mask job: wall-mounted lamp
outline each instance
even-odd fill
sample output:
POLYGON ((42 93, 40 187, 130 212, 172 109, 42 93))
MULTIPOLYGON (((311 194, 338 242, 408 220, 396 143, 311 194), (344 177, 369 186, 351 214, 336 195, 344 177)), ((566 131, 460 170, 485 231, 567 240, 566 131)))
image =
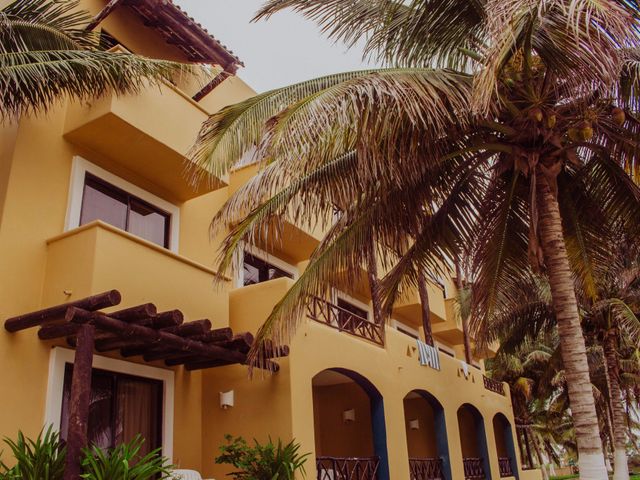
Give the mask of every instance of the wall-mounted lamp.
POLYGON ((220 406, 223 409, 227 409, 234 406, 234 390, 229 390, 231 391, 223 392, 219 392, 219 396, 220 406))
POLYGON ((412 430, 419 430, 420 426, 419 423, 419 419, 416 418, 416 419, 409 420, 409 428, 412 430))
POLYGON ((348 423, 355 422, 355 409, 344 410, 342 415, 343 421, 344 423, 348 423))

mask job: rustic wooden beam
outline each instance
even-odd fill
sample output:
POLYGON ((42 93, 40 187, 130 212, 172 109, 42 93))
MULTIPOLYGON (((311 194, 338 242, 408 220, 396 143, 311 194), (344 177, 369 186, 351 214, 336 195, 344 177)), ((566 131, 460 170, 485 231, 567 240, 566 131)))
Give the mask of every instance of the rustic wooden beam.
POLYGON ((247 353, 251 347, 254 340, 254 336, 248 332, 237 334, 229 341, 217 342, 216 345, 224 348, 233 350, 237 350, 243 353, 247 353))
MULTIPOLYGON (((157 329, 161 329, 173 327, 180 325, 184 320, 183 314, 178 310, 172 310, 158 314, 155 318, 143 319, 133 322, 128 322, 157 329)), ((138 347, 144 344, 144 341, 133 338, 124 338, 120 335, 112 335, 96 340, 96 350, 100 352, 104 352, 118 349, 138 347)))
POLYGON ((144 304, 131 307, 114 312, 109 313, 108 315, 115 318, 125 321, 138 321, 149 318, 157 316, 157 309, 155 305, 151 303, 144 304))
POLYGON ((4 325, 6 330, 10 332, 14 332, 40 325, 46 321, 57 320, 64 318, 65 314, 70 307, 77 307, 85 310, 92 311, 117 305, 121 302, 121 294, 116 289, 64 304, 51 307, 11 318, 6 320, 4 325))
POLYGON ((245 355, 239 352, 230 351, 220 347, 210 344, 206 344, 163 331, 150 328, 134 324, 129 324, 116 319, 111 318, 101 313, 93 313, 93 322, 97 328, 127 337, 136 337, 147 342, 159 344, 163 344, 181 351, 204 355, 213 359, 217 358, 224 360, 235 362, 244 362, 246 357, 245 355))
MULTIPOLYGON (((175 349, 169 348, 162 346, 158 346, 150 348, 139 347, 137 355, 143 355, 144 361, 149 361, 166 360, 172 358, 185 357, 185 354, 181 352, 176 352, 175 349)), ((213 330, 204 334, 194 335, 189 335, 189 338, 193 340, 205 343, 213 343, 218 344, 230 340, 232 337, 232 330, 227 327, 219 329, 213 330)))
POLYGON ((159 314, 154 318, 152 319, 151 326, 154 328, 164 328, 176 326, 181 325, 184 321, 184 317, 183 313, 179 310, 170 310, 159 314))
POLYGON ((42 326, 38 331, 38 335, 39 339, 44 340, 49 340, 63 337, 67 337, 72 336, 77 334, 80 328, 80 324, 66 322, 61 324, 47 325, 42 326))
MULTIPOLYGON (((211 323, 209 319, 204 319, 186 323, 175 327, 163 328, 162 331, 186 338, 202 335, 211 329, 211 323)), ((142 355, 158 349, 163 349, 167 351, 171 351, 174 350, 163 345, 150 344, 142 342, 142 343, 139 342, 135 345, 122 347, 121 356, 128 357, 142 355)))
POLYGON ((202 319, 189 322, 176 326, 163 329, 165 332, 181 336, 183 335, 187 336, 198 335, 202 335, 206 333, 211 330, 212 325, 210 319, 202 319))
POLYGON ((93 354, 95 327, 90 324, 80 325, 77 337, 77 347, 75 353, 71 384, 67 441, 66 464, 64 474, 64 480, 76 480, 80 478, 82 449, 88 445, 88 428, 93 354))
POLYGON ((228 78, 234 75, 237 70, 237 64, 233 64, 223 70, 219 73, 209 82, 191 98, 197 102, 199 101, 207 95, 228 78))
MULTIPOLYGON (((229 339, 219 340, 211 342, 215 345, 230 350, 235 350, 245 354, 249 351, 254 339, 253 334, 246 332, 234 336, 229 339)), ((165 364, 168 366, 177 366, 198 361, 202 358, 197 355, 186 354, 173 350, 163 357, 149 357, 158 360, 165 360, 165 364)), ((203 336, 197 337, 192 337, 193 340, 205 341, 212 337, 203 336)))
POLYGON ((110 0, 108 4, 99 12, 85 28, 85 31, 91 31, 95 29, 107 16, 111 14, 116 7, 123 1, 121 0, 110 0))

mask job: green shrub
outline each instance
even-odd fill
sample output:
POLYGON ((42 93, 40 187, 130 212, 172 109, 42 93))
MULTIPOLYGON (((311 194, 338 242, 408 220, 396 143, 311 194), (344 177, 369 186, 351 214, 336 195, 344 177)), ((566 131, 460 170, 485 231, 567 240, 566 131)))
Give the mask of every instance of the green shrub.
POLYGON ((25 437, 22 432, 18 432, 17 441, 5 438, 4 443, 8 445, 15 460, 15 466, 8 468, 4 463, 0 463, 0 479, 5 480, 62 480, 65 466, 66 449, 60 442, 59 434, 50 427, 45 431, 41 431, 36 439, 32 440, 25 437))
POLYGON ((160 455, 160 449, 154 450, 140 458, 139 451, 145 441, 139 434, 129 443, 122 444, 106 452, 95 446, 89 449, 85 449, 82 464, 83 473, 80 478, 91 480, 137 480, 164 479, 171 478, 170 466, 166 458, 160 455))
MULTIPOLYGON (((89 480, 136 480, 167 479, 171 477, 167 459, 161 456, 159 449, 140 457, 139 453, 144 440, 140 435, 130 441, 106 452, 96 446, 83 450, 81 478, 89 480)), ((15 466, 9 468, 0 461, 0 480, 63 480, 65 466, 66 450, 61 441, 58 433, 50 427, 45 431, 41 431, 35 440, 28 439, 19 431, 16 442, 5 437, 4 442, 9 446, 15 460, 15 466)))
POLYGON ((228 474, 236 480, 293 480, 296 472, 300 472, 304 479, 305 475, 304 465, 309 454, 299 454, 300 445, 293 440, 285 445, 279 439, 275 446, 271 439, 263 446, 254 439, 255 447, 250 447, 242 437, 234 438, 230 435, 225 435, 227 444, 220 447, 222 454, 215 459, 216 464, 230 464, 239 470, 228 474))

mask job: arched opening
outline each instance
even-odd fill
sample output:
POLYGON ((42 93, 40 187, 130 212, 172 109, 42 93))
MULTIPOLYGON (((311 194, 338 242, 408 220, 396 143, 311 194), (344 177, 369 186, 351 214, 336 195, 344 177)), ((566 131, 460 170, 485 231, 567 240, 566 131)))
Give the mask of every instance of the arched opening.
POLYGON ((493 419, 493 425, 500 473, 500 477, 513 477, 518 478, 518 474, 513 436, 511 425, 506 416, 501 413, 497 413, 493 419))
POLYGON ((426 391, 414 390, 404 398, 404 405, 405 423, 411 480, 451 480, 447 434, 443 407, 437 399, 426 391))
POLYGON ((374 385, 364 377, 350 370, 334 368, 322 371, 313 378, 312 383, 317 476, 317 480, 389 480, 383 400, 381 395, 374 385))
POLYGON ((478 409, 469 404, 463 404, 458 410, 457 414, 463 460, 465 480, 491 479, 491 475, 488 456, 484 421, 482 416, 478 409))

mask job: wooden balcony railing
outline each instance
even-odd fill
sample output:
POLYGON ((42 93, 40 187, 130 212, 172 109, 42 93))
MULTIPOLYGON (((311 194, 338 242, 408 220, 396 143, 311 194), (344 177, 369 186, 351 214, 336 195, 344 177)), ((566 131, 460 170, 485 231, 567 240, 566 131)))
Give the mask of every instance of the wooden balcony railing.
POLYGON ((410 480, 441 480, 443 478, 443 463, 441 458, 409 458, 410 476, 410 480))
POLYGON ((320 456, 316 458, 317 474, 317 480, 377 480, 377 473, 380 461, 379 457, 338 457, 320 456))
POLYGON ((465 480, 471 480, 484 479, 486 478, 484 470, 483 459, 481 458, 464 458, 463 460, 465 480))
POLYGON ((505 395, 504 386, 502 382, 493 379, 483 375, 485 389, 504 396, 505 395))
POLYGON ((319 297, 314 296, 310 296, 307 302, 307 315, 313 320, 349 334, 365 339, 382 346, 384 345, 384 325, 378 325, 345 309, 331 303, 319 297))
POLYGON ((511 459, 507 457, 499 457, 498 461, 499 465, 500 478, 501 477, 509 477, 513 476, 513 472, 511 463, 511 459))

